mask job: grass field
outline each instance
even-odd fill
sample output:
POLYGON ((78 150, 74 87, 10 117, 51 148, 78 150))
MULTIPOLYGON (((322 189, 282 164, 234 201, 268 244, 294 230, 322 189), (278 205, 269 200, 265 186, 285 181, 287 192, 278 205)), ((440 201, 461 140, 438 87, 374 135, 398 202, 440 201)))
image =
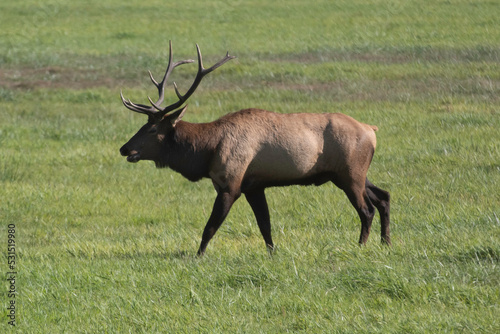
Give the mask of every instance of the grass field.
MULTIPOLYGON (((12 332, 8 307, 15 301, 15 330, 24 333, 274 333, 435 333, 439 332, 500 333, 500 50, 499 7, 494 1, 318 1, 116 1, 1 1, 0 7, 0 202, 2 277, 7 276, 9 227, 15 225, 15 297, 8 297, 10 282, 6 278, 1 286, 0 332, 12 332), (377 217, 366 247, 356 245, 361 224, 344 194, 332 185, 267 189, 276 253, 269 257, 250 208, 244 199, 237 202, 201 260, 195 254, 216 194, 209 179, 193 184, 170 170, 157 170, 152 163, 129 164, 117 151, 147 120, 121 106, 120 89, 132 100, 145 103, 155 92, 146 74, 149 68, 159 77, 167 63, 169 39, 173 41, 175 59, 193 58, 199 42, 207 67, 228 52, 238 57, 207 77, 192 98, 184 121, 205 122, 242 108, 257 107, 280 112, 342 112, 379 127, 377 149, 368 178, 392 194, 392 248, 383 247, 379 241, 380 225, 377 217)), ((189 86, 197 66, 184 65, 173 76, 181 88, 189 86)))

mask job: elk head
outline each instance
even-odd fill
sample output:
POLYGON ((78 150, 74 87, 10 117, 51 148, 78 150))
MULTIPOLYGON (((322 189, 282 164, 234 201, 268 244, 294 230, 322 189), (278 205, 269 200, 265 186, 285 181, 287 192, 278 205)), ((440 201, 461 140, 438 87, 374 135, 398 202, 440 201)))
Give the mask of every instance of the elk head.
POLYGON ((184 95, 180 94, 175 81, 173 84, 178 101, 163 108, 161 106, 164 99, 164 90, 165 84, 174 68, 181 65, 194 62, 194 60, 184 60, 173 63, 172 56, 172 44, 170 40, 169 45, 169 60, 167 68, 161 82, 157 82, 149 71, 151 80, 158 90, 159 99, 155 102, 148 96, 151 106, 134 103, 124 98, 121 91, 120 95, 123 103, 128 109, 148 116, 148 122, 124 145, 120 149, 121 155, 126 156, 129 162, 137 162, 141 160, 153 160, 158 167, 165 164, 161 161, 165 158, 161 153, 164 140, 174 129, 177 123, 182 117, 188 105, 181 107, 194 92, 200 83, 203 77, 214 70, 235 57, 228 54, 213 66, 207 69, 203 68, 202 58, 199 46, 196 44, 198 60, 198 71, 192 85, 184 95))

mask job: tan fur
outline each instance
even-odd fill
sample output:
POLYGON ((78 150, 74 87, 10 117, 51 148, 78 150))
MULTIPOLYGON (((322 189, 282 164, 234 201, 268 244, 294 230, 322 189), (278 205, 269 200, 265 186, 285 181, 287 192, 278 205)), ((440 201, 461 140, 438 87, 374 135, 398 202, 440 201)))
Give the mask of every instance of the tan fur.
POLYGON ((159 92, 158 100, 150 106, 135 104, 121 96, 123 104, 129 109, 148 116, 148 121, 119 151, 130 163, 142 160, 151 160, 160 168, 169 167, 192 181, 197 181, 203 178, 210 178, 217 192, 212 212, 204 230, 198 254, 202 255, 211 239, 224 220, 234 202, 244 193, 254 213, 260 230, 269 250, 273 250, 269 212, 265 194, 265 188, 275 186, 321 184, 330 181, 343 190, 360 217, 361 225, 360 244, 366 243, 376 208, 381 216, 381 238, 384 243, 390 244, 389 226, 390 222, 390 194, 371 183, 366 177, 376 146, 375 126, 361 123, 346 115, 339 113, 308 113, 282 114, 256 109, 247 109, 226 115, 213 122, 198 124, 180 121, 187 108, 179 109, 194 92, 204 76, 233 58, 228 54, 209 69, 203 68, 200 50, 197 45, 198 61, 198 72, 191 86, 183 96, 176 88, 178 101, 163 108, 158 107, 164 100, 164 86, 173 68, 193 61, 172 62, 172 49, 170 43, 170 59, 163 80, 159 83, 152 79, 159 92))
MULTIPOLYGON (((245 178, 252 178, 259 181, 291 181, 305 178, 324 172, 366 174, 376 142, 373 127, 359 122, 348 116, 338 113, 310 114, 311 113, 282 114, 256 109, 249 109, 229 114, 214 122, 188 129, 199 134, 213 132, 207 137, 202 136, 196 141, 196 145, 205 145, 208 140, 217 138, 214 155, 210 163, 210 175, 225 175, 213 181, 220 187, 225 187, 229 184, 239 185, 245 178)), ((180 122, 179 132, 185 127, 185 122, 180 122)))
POLYGON ((247 109, 226 115, 210 123, 197 124, 180 121, 183 112, 164 117, 161 121, 147 124, 120 150, 123 155, 134 158, 128 161, 153 160, 157 167, 169 167, 193 181, 206 177, 210 178, 218 194, 214 209, 205 229, 198 254, 203 254, 206 245, 222 222, 234 201, 244 192, 251 204, 268 247, 273 248, 268 215, 263 190, 268 187, 296 184, 321 184, 330 180, 344 191, 357 211, 362 222, 362 229, 359 243, 364 244, 368 237, 375 204, 382 216, 382 241, 390 245, 389 228, 389 193, 376 187, 367 180, 367 172, 376 147, 376 127, 359 122, 349 116, 339 113, 308 113, 282 114, 256 109, 247 109), (152 127, 158 129, 154 135, 150 135, 152 127))

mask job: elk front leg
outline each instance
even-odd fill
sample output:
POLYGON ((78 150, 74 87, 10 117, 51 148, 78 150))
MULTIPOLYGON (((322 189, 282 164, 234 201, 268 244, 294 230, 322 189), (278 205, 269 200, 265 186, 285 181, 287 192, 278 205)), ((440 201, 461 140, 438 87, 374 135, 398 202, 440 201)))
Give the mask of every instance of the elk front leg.
POLYGON ((211 215, 206 225, 203 233, 200 247, 197 253, 199 257, 204 254, 207 245, 216 232, 223 222, 230 210, 233 204, 238 198, 240 194, 235 194, 228 192, 219 192, 215 201, 211 215))
POLYGON ((263 237, 267 247, 270 252, 273 252, 274 246, 271 235, 271 229, 269 212, 267 203, 264 191, 264 189, 260 189, 249 193, 245 193, 246 198, 250 205, 253 211, 257 221, 258 225, 263 237))

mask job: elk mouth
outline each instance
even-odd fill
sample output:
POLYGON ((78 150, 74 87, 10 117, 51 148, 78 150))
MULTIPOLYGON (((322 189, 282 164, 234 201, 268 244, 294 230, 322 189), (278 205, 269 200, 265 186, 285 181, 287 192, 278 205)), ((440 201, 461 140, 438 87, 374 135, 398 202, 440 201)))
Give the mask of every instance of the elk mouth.
POLYGON ((133 163, 135 163, 139 161, 140 159, 140 154, 138 153, 134 153, 136 154, 132 154, 128 156, 127 157, 127 161, 133 163))

